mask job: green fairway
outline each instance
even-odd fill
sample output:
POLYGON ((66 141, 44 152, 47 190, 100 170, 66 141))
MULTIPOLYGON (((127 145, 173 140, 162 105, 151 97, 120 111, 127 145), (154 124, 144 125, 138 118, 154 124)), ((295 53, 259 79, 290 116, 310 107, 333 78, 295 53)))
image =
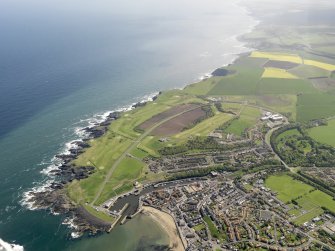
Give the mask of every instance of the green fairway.
POLYGON ((327 144, 332 146, 335 147, 335 119, 328 121, 328 125, 324 126, 320 126, 312 128, 308 130, 309 135, 315 140, 321 143, 327 144))
POLYGON ((272 191, 277 192, 277 196, 281 201, 285 202, 285 203, 290 201, 309 192, 309 191, 313 189, 314 188, 300 181, 296 180, 294 180, 291 176, 285 175, 276 175, 274 176, 270 176, 270 177, 266 179, 265 183, 266 187, 270 188, 272 191))

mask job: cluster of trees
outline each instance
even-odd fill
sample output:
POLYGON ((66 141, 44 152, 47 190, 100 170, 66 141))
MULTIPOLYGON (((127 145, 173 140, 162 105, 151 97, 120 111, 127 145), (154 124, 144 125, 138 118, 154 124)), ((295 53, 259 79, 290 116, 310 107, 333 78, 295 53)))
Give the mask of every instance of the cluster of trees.
POLYGON ((292 166, 304 166, 308 167, 315 166, 324 167, 335 166, 335 148, 319 143, 315 141, 310 137, 309 137, 304 128, 300 125, 288 125, 290 126, 283 127, 275 131, 272 135, 270 141, 272 147, 275 151, 283 160, 283 161, 292 166), (285 137, 278 137, 287 130, 291 130, 296 128, 300 134, 289 135, 285 137))
POLYGON ((173 155, 185 153, 185 152, 194 150, 227 151, 240 148, 252 147, 254 146, 252 142, 244 142, 232 144, 221 144, 217 142, 214 138, 210 137, 203 137, 197 136, 192 139, 188 140, 187 143, 182 145, 170 147, 164 147, 159 150, 159 153, 163 155, 173 155))
POLYGON ((215 139, 211 137, 196 137, 194 138, 189 140, 187 143, 188 148, 192 150, 200 149, 207 150, 208 150, 228 151, 239 148, 252 147, 254 146, 252 142, 244 142, 232 144, 222 144, 220 143, 215 139))
POLYGON ((172 175, 169 179, 170 180, 175 180, 188 178, 203 177, 208 175, 213 171, 218 171, 216 172, 225 171, 232 172, 237 171, 237 168, 230 167, 222 165, 218 165, 220 166, 211 166, 213 167, 195 169, 187 171, 181 172, 176 173, 172 175))
MULTIPOLYGON (((328 184, 323 181, 312 177, 306 174, 299 170, 297 173, 304 178, 308 180, 314 184, 314 186, 317 185, 318 187, 324 189, 325 191, 329 191, 332 193, 329 195, 333 196, 335 195, 335 190, 334 188, 329 186, 328 184)), ((318 189, 320 190, 322 189, 318 189)), ((329 194, 329 192, 327 193, 329 194)))
POLYGON ((223 131, 229 127, 234 121, 239 119, 239 116, 236 116, 234 117, 225 123, 221 125, 218 129, 223 131))
POLYGON ((318 181, 318 183, 314 182, 314 180, 306 175, 301 175, 301 172, 296 173, 298 174, 290 173, 287 174, 289 175, 295 179, 299 180, 325 193, 326 193, 334 198, 335 194, 333 189, 320 184, 318 181))

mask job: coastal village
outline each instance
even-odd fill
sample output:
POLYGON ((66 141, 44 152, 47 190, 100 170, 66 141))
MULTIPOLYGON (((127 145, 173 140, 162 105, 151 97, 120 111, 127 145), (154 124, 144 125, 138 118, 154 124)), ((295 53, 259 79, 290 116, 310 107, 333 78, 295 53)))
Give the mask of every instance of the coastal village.
MULTIPOLYGON (((330 130, 332 117, 329 121, 315 112, 313 119, 302 120, 301 116, 308 114, 310 107, 302 104, 297 112, 297 101, 301 100, 301 80, 288 74, 277 75, 267 67, 298 67, 300 63, 284 62, 281 57, 293 61, 301 62, 300 57, 256 52, 244 56, 225 69, 217 69, 212 77, 188 86, 183 90, 160 92, 149 101, 135 103, 130 111, 109 113, 105 121, 82 129, 87 138, 73 142, 67 153, 56 155, 62 164, 50 173, 57 178, 46 191, 29 193, 30 203, 37 208, 51 208, 52 212, 66 214, 73 228, 72 237, 79 237, 86 233, 109 232, 133 218, 148 215, 164 228, 171 242, 163 250, 215 251, 224 250, 335 250, 335 193, 334 182, 335 148, 329 144, 321 142, 311 133, 317 129, 330 130), (236 85, 240 82, 242 95, 246 84, 240 78, 246 66, 259 73, 248 85, 255 84, 255 91, 259 84, 267 81, 267 86, 278 80, 286 82, 288 76, 292 77, 286 91, 291 95, 271 94, 248 96, 235 96, 236 86, 230 90, 230 80, 237 78, 236 85), (230 91, 235 95, 224 95, 230 91)), ((321 67, 335 67, 307 61, 321 67)))
POLYGON ((231 171, 211 171, 209 175, 205 177, 159 183, 147 190, 138 181, 134 185, 134 192, 123 195, 118 199, 106 202, 103 210, 109 209, 112 214, 120 219, 119 223, 124 224, 128 218, 132 218, 144 208, 153 208, 172 216, 179 237, 185 250, 278 250, 317 250, 330 248, 334 243, 330 241, 322 242, 317 239, 320 237, 319 230, 325 231, 331 235, 335 233, 335 216, 326 213, 312 219, 299 226, 291 221, 292 217, 289 213, 292 208, 277 198, 277 193, 265 186, 265 180, 272 174, 285 172, 285 167, 281 165, 237 176, 232 171, 252 168, 270 160, 275 161, 275 154, 265 140, 265 133, 261 130, 265 125, 268 129, 284 125, 287 120, 284 116, 265 111, 260 119, 261 123, 251 129, 244 139, 234 138, 229 134, 223 139, 221 131, 217 130, 209 134, 210 137, 221 144, 226 144, 230 146, 227 151, 211 152, 160 159, 158 161, 148 160, 150 171, 155 172, 165 171, 173 173, 185 169, 189 170, 203 168, 216 164, 223 164, 232 167, 231 171), (132 211, 130 215, 125 214, 126 210, 133 201, 123 199, 135 195, 136 204, 136 211, 132 211), (126 202, 117 211, 114 205, 118 200, 126 202), (262 140, 260 144, 251 146, 256 139, 262 140))

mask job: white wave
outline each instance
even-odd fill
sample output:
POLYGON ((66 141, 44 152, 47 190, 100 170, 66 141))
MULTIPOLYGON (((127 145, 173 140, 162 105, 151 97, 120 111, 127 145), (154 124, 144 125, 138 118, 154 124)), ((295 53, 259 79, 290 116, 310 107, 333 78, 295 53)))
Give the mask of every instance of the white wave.
MULTIPOLYGON (((79 148, 75 142, 81 141, 89 136, 85 131, 84 128, 89 127, 93 127, 107 120, 108 116, 113 112, 123 112, 128 111, 134 109, 133 105, 137 103, 137 102, 130 105, 120 107, 114 110, 104 112, 95 114, 89 118, 85 119, 81 119, 80 122, 73 124, 76 125, 73 129, 74 138, 73 139, 65 143, 61 149, 58 154, 63 155, 69 154, 71 149, 79 148), (80 124, 82 126, 76 126, 80 124)), ((44 192, 52 190, 50 186, 56 180, 53 174, 53 171, 58 170, 63 163, 63 161, 55 156, 54 155, 50 161, 43 160, 39 165, 43 166, 47 165, 47 167, 41 170, 40 173, 48 177, 48 179, 44 181, 39 183, 34 187, 29 190, 24 192, 22 196, 21 204, 30 210, 35 210, 42 209, 41 207, 35 206, 33 200, 36 193, 44 192)), ((145 102, 152 101, 154 97, 158 95, 158 91, 144 96, 137 98, 138 102, 145 102)))
POLYGON ((197 79, 201 81, 209 78, 213 76, 212 75, 211 73, 206 73, 202 75, 197 79))
POLYGON ((35 206, 33 200, 35 196, 36 193, 40 193, 52 190, 50 186, 54 180, 50 179, 49 179, 44 182, 41 182, 37 184, 38 185, 34 187, 29 190, 24 192, 22 197, 21 204, 22 205, 26 207, 27 209, 31 210, 35 210, 42 209, 41 207, 35 206))
POLYGON ((62 223, 63 225, 67 225, 69 229, 73 230, 72 231, 71 234, 71 238, 74 239, 80 238, 83 234, 80 232, 76 230, 78 230, 78 226, 76 225, 75 224, 73 219, 71 218, 66 218, 62 223))
POLYGON ((0 251, 24 251, 24 250, 23 246, 22 246, 15 244, 11 244, 6 242, 1 239, 0 240, 0 251))

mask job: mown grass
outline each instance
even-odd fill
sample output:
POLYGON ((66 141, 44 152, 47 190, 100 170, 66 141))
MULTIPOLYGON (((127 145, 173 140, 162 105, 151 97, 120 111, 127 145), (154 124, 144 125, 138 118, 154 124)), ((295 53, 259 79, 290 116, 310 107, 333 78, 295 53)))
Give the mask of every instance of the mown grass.
POLYGON ((315 140, 321 143, 327 144, 332 146, 335 147, 335 134, 334 136, 335 130, 335 119, 328 121, 328 125, 324 126, 320 126, 312 128, 308 130, 308 134, 315 140))
POLYGON ((112 223, 116 220, 115 218, 103 212, 99 211, 98 211, 92 207, 88 205, 83 205, 84 208, 92 215, 107 222, 112 223))
POLYGON ((267 178, 265 182, 266 187, 270 188, 272 191, 277 192, 277 198, 286 203, 292 201, 290 200, 295 199, 307 193, 313 189, 314 188, 300 181, 296 180, 294 180, 291 176, 285 175, 275 175, 267 178))
POLYGON ((136 148, 131 151, 131 155, 137 158, 142 159, 148 156, 149 154, 149 153, 139 148, 136 148))
POLYGON ((291 200, 295 200, 298 206, 298 209, 292 209, 289 213, 294 216, 293 222, 300 225, 320 215, 324 212, 322 206, 335 213, 335 202, 331 196, 319 190, 317 190, 311 186, 300 181, 294 179, 290 176, 283 174, 285 175, 273 175, 266 179, 265 185, 273 191, 277 192, 277 197, 282 201, 286 203, 290 202, 291 200))

